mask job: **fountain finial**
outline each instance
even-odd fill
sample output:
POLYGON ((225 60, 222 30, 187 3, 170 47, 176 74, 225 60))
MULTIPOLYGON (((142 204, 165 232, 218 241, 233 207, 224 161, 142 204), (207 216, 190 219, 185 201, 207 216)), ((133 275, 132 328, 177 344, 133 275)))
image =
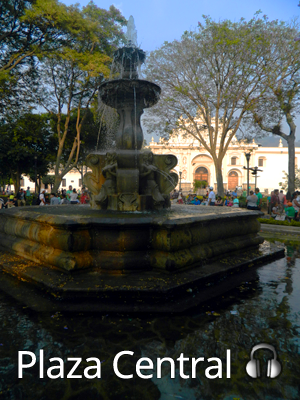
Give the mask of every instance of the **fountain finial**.
POLYGON ((128 45, 131 46, 137 46, 137 32, 136 30, 133 16, 131 15, 129 18, 127 26, 126 39, 127 37, 128 45))

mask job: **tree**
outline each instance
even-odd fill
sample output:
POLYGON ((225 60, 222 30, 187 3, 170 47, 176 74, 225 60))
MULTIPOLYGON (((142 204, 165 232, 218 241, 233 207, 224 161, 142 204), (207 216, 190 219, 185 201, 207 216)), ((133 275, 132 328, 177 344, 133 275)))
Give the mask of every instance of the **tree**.
POLYGON ((27 113, 15 119, 0 120, 0 158, 1 170, 6 172, 12 178, 16 193, 19 190, 21 174, 27 174, 34 178, 36 171, 39 176, 45 175, 48 171, 51 165, 56 144, 53 139, 53 133, 49 124, 49 116, 27 113))
POLYGON ((29 81, 33 82, 36 77, 35 73, 36 57, 44 52, 48 53, 60 48, 64 45, 70 43, 70 33, 78 32, 80 22, 72 7, 68 7, 56 0, 2 0, 0 3, 0 23, 1 27, 0 40, 0 110, 2 114, 13 111, 15 114, 21 106, 29 106, 30 98, 30 92, 25 88, 29 81))
MULTIPOLYGON (((286 171, 282 171, 284 175, 283 179, 285 180, 279 183, 280 186, 282 190, 284 190, 288 191, 289 177, 290 176, 286 171)), ((295 190, 300 188, 300 168, 295 167, 294 184, 294 188, 295 190)))
POLYGON ((54 192, 58 189, 64 175, 76 166, 79 159, 82 127, 87 116, 99 85, 109 75, 113 52, 123 36, 121 27, 126 21, 117 9, 112 6, 108 11, 99 8, 90 2, 87 7, 80 10, 74 6, 73 12, 77 12, 81 19, 81 28, 73 36, 72 46, 64 48, 51 54, 43 55, 40 60, 39 72, 42 84, 36 94, 38 101, 56 121, 56 132, 58 144, 55 166, 55 175, 54 192), (71 130, 71 116, 76 112, 76 128, 71 130), (66 155, 66 148, 72 143, 67 156, 66 155))
POLYGON ((222 171, 222 161, 230 143, 239 129, 244 117, 251 107, 256 97, 260 95, 264 72, 263 55, 265 43, 260 34, 260 23, 256 16, 248 22, 241 20, 235 23, 229 21, 215 22, 206 17, 204 26, 199 23, 198 32, 186 32, 182 37, 181 41, 167 42, 158 50, 151 53, 147 65, 147 77, 161 86, 162 90, 161 99, 157 106, 150 110, 147 125, 161 131, 166 135, 179 130, 198 140, 200 145, 211 155, 216 169, 217 189, 220 195, 224 194, 222 171), (157 124, 153 118, 153 114, 156 118, 157 124))
POLYGON ((288 191, 292 194, 295 189, 295 143, 296 125, 295 121, 300 109, 299 95, 300 93, 300 43, 295 39, 299 32, 299 26, 295 22, 289 23, 274 21, 270 22, 266 21, 262 29, 262 34, 269 43, 265 50, 264 60, 266 65, 265 72, 267 79, 264 79, 264 93, 257 102, 253 104, 252 113, 254 124, 254 129, 258 129, 262 132, 268 132, 281 137, 287 141, 289 158, 288 163, 288 191), (283 122, 286 122, 289 132, 285 133, 283 122))

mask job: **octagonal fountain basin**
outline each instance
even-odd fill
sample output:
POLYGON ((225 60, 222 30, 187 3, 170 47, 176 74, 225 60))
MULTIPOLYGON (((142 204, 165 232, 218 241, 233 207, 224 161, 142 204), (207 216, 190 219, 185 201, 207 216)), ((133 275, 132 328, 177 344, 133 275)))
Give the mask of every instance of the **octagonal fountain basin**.
POLYGON ((264 239, 258 235, 260 225, 257 219, 261 212, 217 207, 185 206, 174 206, 168 211, 147 213, 135 212, 130 213, 94 210, 87 206, 77 206, 30 207, 15 208, 0 211, 0 238, 1 248, 4 252, 0 263, 2 270, 46 293, 49 298, 49 307, 52 300, 62 299, 57 306, 80 310, 92 309, 102 311, 108 310, 131 311, 182 311, 194 304, 235 286, 252 268, 273 257, 280 257, 284 255, 282 248, 270 249, 262 245, 264 239), (190 293, 198 294, 191 298, 190 293))

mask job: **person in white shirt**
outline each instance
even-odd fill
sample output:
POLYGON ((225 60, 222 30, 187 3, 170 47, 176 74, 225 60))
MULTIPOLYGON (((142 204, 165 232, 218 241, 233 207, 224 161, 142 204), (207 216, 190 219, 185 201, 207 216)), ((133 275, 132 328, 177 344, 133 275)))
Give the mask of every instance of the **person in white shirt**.
POLYGON ((71 192, 69 196, 70 198, 70 203, 73 204, 77 204, 79 202, 77 198, 78 196, 78 195, 75 188, 74 187, 72 194, 71 192))
POLYGON ((208 205, 210 206, 214 206, 215 204, 215 198, 216 198, 215 194, 213 190, 213 187, 209 187, 210 192, 208 196, 208 205))
POLYGON ((40 194, 39 196, 40 204, 38 205, 42 206, 46 205, 45 196, 46 191, 43 189, 40 194))

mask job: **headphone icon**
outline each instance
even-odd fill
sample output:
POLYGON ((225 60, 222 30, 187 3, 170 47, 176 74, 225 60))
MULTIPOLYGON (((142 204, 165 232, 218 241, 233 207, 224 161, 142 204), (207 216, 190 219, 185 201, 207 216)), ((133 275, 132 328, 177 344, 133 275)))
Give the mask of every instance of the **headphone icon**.
POLYGON ((271 345, 264 343, 259 344, 253 347, 251 352, 250 359, 246 366, 246 371, 249 376, 253 378, 257 378, 260 377, 260 364, 258 359, 253 359, 253 356, 254 352, 260 349, 267 349, 272 351, 274 355, 274 359, 268 360, 267 371, 267 377, 274 378, 275 378, 280 374, 281 370, 281 365, 277 359, 277 355, 274 347, 271 345))

